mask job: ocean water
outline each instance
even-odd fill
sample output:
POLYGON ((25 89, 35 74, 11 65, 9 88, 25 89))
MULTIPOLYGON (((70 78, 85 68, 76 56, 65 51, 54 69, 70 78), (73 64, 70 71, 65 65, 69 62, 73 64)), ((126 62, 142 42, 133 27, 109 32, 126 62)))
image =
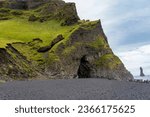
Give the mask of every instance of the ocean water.
POLYGON ((150 81, 150 75, 148 75, 143 77, 139 76, 134 76, 135 79, 139 79, 148 80, 150 81))

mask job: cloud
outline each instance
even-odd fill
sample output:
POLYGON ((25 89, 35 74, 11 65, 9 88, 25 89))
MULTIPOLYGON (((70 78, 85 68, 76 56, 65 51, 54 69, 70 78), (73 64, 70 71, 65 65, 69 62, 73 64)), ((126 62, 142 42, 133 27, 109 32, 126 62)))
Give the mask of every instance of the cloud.
POLYGON ((111 9, 113 5, 114 6, 117 2, 119 0, 112 0, 114 1, 110 0, 104 0, 106 1, 98 0, 64 0, 67 2, 75 2, 77 6, 77 8, 79 15, 82 19, 89 19, 94 20, 99 19, 103 16, 107 16, 105 15, 103 15, 101 14, 110 13, 106 11, 110 11, 108 10, 111 9))
POLYGON ((133 50, 125 51, 126 52, 121 52, 117 54, 124 63, 128 70, 132 72, 135 75, 139 75, 139 67, 142 66, 144 68, 145 74, 150 75, 150 51, 149 52, 150 48, 150 44, 146 45, 144 45, 140 47, 133 50))
POLYGON ((150 43, 149 39, 150 35, 149 31, 150 29, 149 24, 150 26, 150 13, 149 15, 150 7, 149 0, 125 0, 127 1, 119 0, 66 0, 64 1, 71 2, 75 2, 77 5, 78 12, 81 19, 89 19, 93 20, 97 19, 101 19, 104 30, 108 38, 110 44, 113 49, 118 49, 118 47, 122 47, 120 46, 136 43, 142 43, 143 41, 148 42, 150 43), (143 37, 140 35, 144 35, 143 37))

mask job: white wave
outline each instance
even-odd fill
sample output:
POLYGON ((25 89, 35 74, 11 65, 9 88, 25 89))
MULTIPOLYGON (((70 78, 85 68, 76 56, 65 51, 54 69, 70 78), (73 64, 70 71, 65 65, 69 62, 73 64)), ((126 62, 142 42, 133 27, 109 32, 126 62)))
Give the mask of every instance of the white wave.
POLYGON ((135 79, 141 79, 146 80, 150 80, 150 75, 147 75, 143 77, 139 76, 134 76, 135 79))

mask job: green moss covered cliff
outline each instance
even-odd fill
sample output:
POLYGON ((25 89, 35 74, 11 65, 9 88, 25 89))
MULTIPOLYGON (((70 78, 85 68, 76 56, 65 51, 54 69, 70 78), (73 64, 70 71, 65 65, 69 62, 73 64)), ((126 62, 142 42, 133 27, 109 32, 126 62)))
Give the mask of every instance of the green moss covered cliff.
POLYGON ((0 79, 5 80, 11 80, 15 79, 19 80, 38 78, 45 78, 54 79, 58 78, 62 79, 66 78, 70 79, 73 78, 103 78, 123 80, 128 80, 134 78, 126 69, 120 59, 116 56, 114 54, 109 46, 107 39, 103 31, 100 20, 94 21, 90 21, 80 20, 77 14, 76 8, 74 3, 66 3, 61 0, 28 0, 24 1, 18 0, 2 0, 0 3, 0 79))

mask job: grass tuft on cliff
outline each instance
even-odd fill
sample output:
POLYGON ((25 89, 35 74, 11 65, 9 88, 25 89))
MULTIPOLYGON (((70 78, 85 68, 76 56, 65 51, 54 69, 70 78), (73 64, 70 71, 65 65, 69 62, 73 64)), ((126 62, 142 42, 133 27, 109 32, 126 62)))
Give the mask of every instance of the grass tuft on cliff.
POLYGON ((61 34, 65 37, 67 37, 67 36, 72 29, 78 25, 66 26, 61 26, 60 23, 54 20, 47 21, 42 23, 40 22, 30 22, 26 20, 28 19, 13 18, 15 19, 5 20, 3 21, 2 19, 0 22, 0 46, 1 48, 6 46, 7 43, 18 42, 27 42, 32 41, 32 39, 36 38, 40 38, 42 40, 44 45, 50 44, 50 43, 57 35, 61 34))
POLYGON ((102 56, 95 62, 98 67, 102 67, 110 69, 114 69, 117 68, 118 65, 122 64, 122 63, 118 57, 113 54, 106 54, 102 56))

